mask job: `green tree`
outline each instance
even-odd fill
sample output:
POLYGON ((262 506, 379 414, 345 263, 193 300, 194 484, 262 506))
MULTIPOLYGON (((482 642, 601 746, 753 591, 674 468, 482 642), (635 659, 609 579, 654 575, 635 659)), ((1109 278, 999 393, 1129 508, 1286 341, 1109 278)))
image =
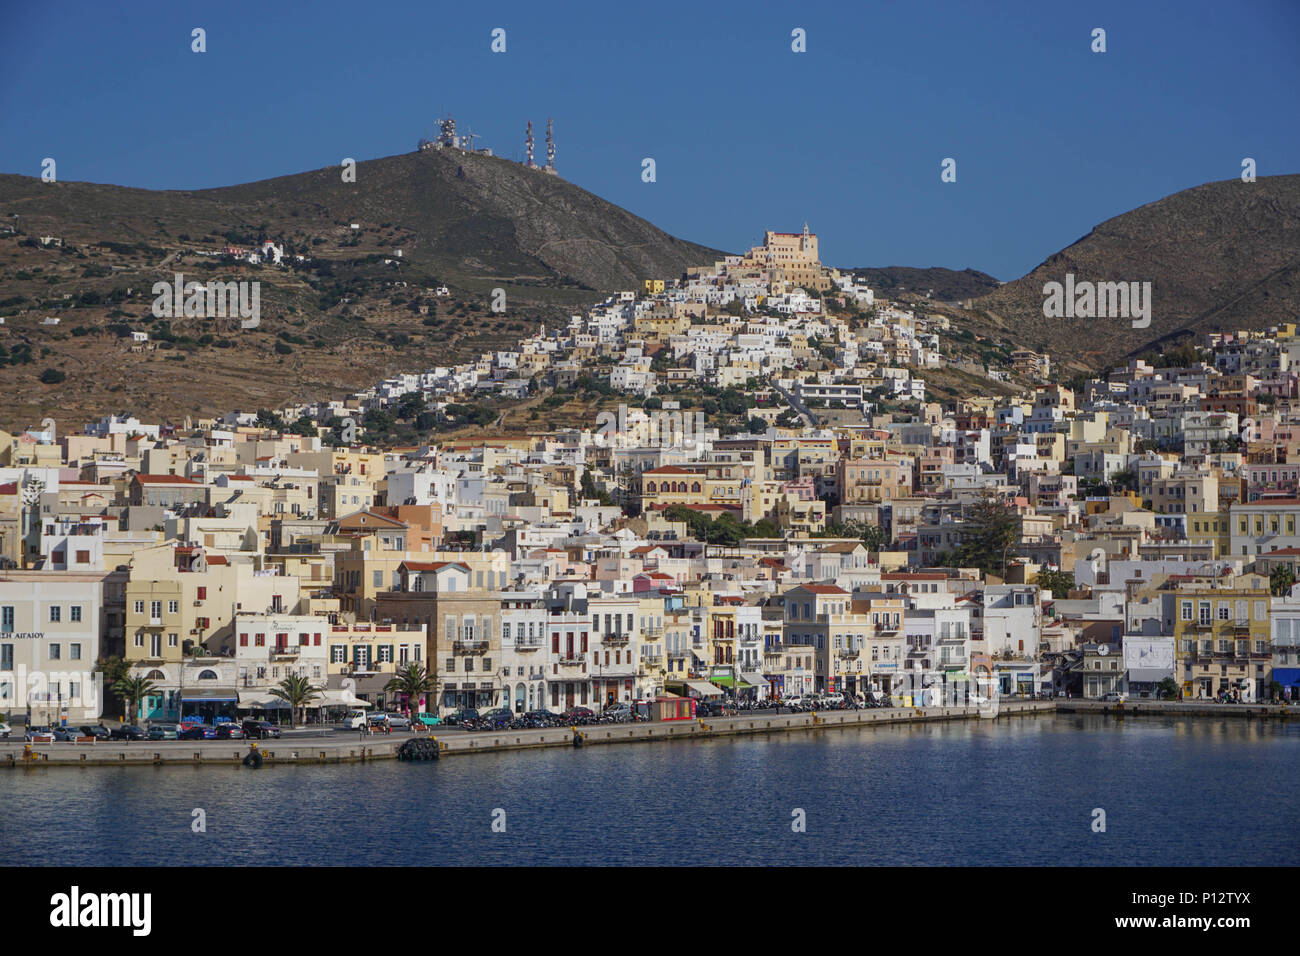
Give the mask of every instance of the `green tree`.
POLYGON ((318 431, 312 419, 306 415, 302 415, 291 425, 285 430, 289 434, 294 434, 309 437, 317 437, 318 431))
POLYGON ((257 427, 283 431, 285 427, 285 422, 279 415, 267 409, 259 409, 254 423, 257 427))
POLYGON ((126 675, 115 681, 112 687, 113 693, 127 704, 126 715, 129 722, 133 722, 139 718, 139 708, 142 701, 155 693, 157 689, 156 685, 145 677, 126 675))
POLYGON ((1160 699, 1167 700, 1173 700, 1177 699, 1178 693, 1178 686, 1176 681, 1171 677, 1165 677, 1158 686, 1157 694, 1160 699))
POLYGON ((97 665, 97 670, 102 676, 105 689, 111 691, 116 683, 129 675, 130 663, 116 656, 101 658, 97 665))
POLYGON ((303 676, 291 675, 280 682, 280 684, 270 690, 271 695, 288 703, 291 709, 291 725, 296 726, 298 716, 300 711, 305 710, 306 706, 321 696, 320 690, 314 686, 303 676))
POLYGON ((1295 582, 1295 573, 1289 565, 1280 565, 1272 569, 1270 576, 1270 590, 1273 595, 1279 597, 1287 596, 1295 582))
POLYGON ((1043 569, 1037 574, 1037 583, 1040 588, 1049 590, 1055 599, 1065 599, 1070 591, 1074 586, 1074 580, 1072 575, 1059 570, 1043 569))
POLYGON ((1021 518, 1015 508, 989 495, 972 507, 966 519, 961 545, 957 548, 954 558, 958 566, 979 568, 985 573, 995 573, 1004 579, 1009 555, 1021 536, 1021 518))
POLYGON ((405 696, 405 710, 409 717, 412 713, 412 705, 418 707, 419 698, 435 691, 436 681, 428 675, 423 665, 416 663, 410 663, 397 671, 395 675, 385 686, 385 691, 405 696))
POLYGON ((1131 468, 1126 468, 1115 473, 1111 476, 1109 484, 1113 489, 1133 491, 1137 491, 1137 475, 1131 468))

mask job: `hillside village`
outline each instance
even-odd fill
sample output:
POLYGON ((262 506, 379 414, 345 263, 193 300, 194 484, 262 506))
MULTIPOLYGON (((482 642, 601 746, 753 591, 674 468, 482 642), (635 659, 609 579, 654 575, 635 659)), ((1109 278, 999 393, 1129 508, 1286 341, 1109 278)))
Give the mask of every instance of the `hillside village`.
POLYGON ((1300 345, 1295 323, 1263 332, 1217 333, 1069 385, 1054 381, 1051 356, 1024 349, 986 350, 944 310, 880 299, 859 278, 822 265, 816 237, 806 227, 671 279, 654 279, 472 362, 395 376, 348 397, 172 424, 122 413, 65 433, 52 418, 0 440, 0 710, 78 721, 112 711, 115 700, 84 700, 92 669, 145 688, 130 720, 277 714, 284 700, 273 692, 295 678, 312 686, 312 708, 566 710, 677 696, 894 698, 919 706, 951 699, 979 680, 1002 695, 1258 700, 1300 694, 1300 592, 1293 592, 1300 553, 1300 440, 1292 423, 1300 345), (544 428, 540 414, 579 393, 599 398, 598 415, 544 428), (24 701, 7 675, 55 669, 67 674, 24 701), (413 664, 428 681, 411 694, 393 689, 413 664), (515 405, 537 419, 537 427, 501 427, 515 405), (937 380, 968 386, 966 395, 936 399, 937 380))

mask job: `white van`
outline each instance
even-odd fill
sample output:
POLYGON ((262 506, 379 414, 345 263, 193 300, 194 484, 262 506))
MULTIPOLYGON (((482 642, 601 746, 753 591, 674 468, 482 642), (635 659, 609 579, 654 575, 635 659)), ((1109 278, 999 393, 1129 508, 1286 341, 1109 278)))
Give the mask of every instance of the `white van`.
POLYGON ((357 710, 349 711, 344 721, 344 726, 348 729, 361 729, 367 727, 367 716, 365 710, 357 710))

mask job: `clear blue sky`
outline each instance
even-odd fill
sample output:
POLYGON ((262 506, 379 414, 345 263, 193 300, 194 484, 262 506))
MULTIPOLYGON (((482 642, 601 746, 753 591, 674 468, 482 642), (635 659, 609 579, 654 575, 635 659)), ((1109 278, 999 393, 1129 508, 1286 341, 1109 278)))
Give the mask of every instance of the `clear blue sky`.
POLYGON ((547 116, 555 117, 559 170, 564 177, 684 238, 733 251, 754 243, 766 227, 791 232, 809 221, 830 264, 972 267, 1015 279, 1110 216, 1187 187, 1239 176, 1242 157, 1256 158, 1260 175, 1300 172, 1300 4, 1299 0, 1056 2, 1042 0, 825 3, 598 2, 458 3, 436 2, 184 3, 147 0, 46 3, 0 0, 0 171, 39 175, 43 157, 56 158, 59 178, 166 189, 233 184, 411 150, 445 109, 503 156, 521 156, 525 120, 533 119, 540 148, 547 116), (207 29, 207 53, 191 53, 191 28, 207 29), (641 158, 657 160, 657 183, 641 183, 641 158), (943 158, 957 159, 957 183, 940 183, 943 158), (1092 28, 1107 30, 1107 53, 1090 52, 1092 28), (490 52, 490 31, 507 30, 507 53, 490 52), (791 52, 791 30, 807 30, 807 53, 791 52))

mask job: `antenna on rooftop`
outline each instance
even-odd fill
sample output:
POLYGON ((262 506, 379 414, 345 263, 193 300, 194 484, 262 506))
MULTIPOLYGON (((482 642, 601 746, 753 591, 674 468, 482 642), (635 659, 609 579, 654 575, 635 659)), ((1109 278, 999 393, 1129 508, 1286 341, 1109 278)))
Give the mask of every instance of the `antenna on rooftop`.
POLYGON ((547 148, 547 161, 546 165, 547 169, 554 171, 555 167, 555 147, 553 133, 553 122, 552 118, 548 117, 546 138, 547 148))
POLYGON ((533 159, 534 143, 533 129, 531 119, 527 123, 525 144, 526 142, 526 154, 525 165, 531 169, 534 165, 533 159))

